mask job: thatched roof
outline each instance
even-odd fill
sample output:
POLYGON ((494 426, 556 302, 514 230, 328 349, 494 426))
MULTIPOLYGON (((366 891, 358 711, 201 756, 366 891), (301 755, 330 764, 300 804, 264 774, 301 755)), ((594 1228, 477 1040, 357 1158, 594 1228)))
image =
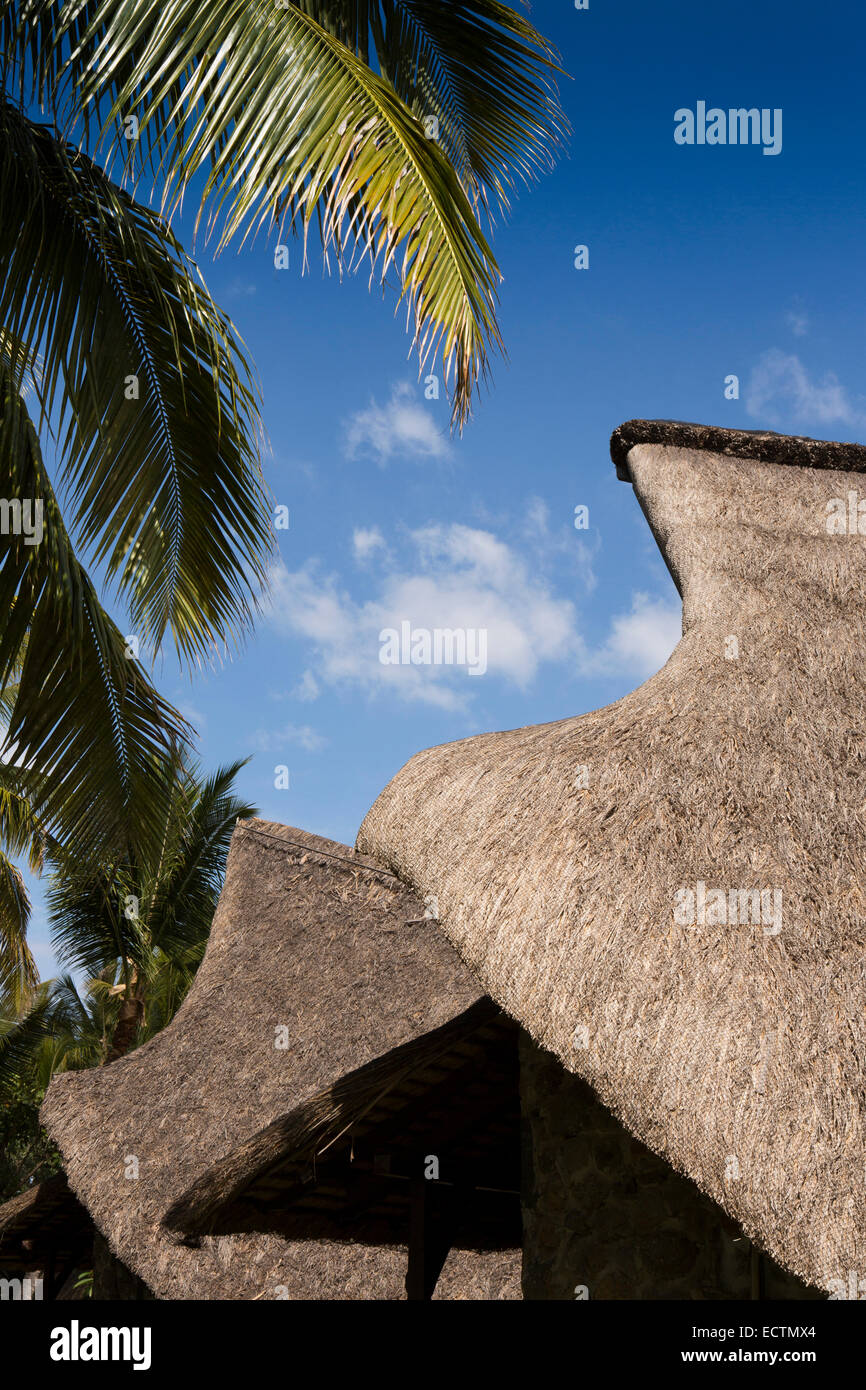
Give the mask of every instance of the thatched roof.
POLYGON ((638 419, 625 422, 615 430, 611 438, 611 455, 621 481, 631 481, 628 469, 628 456, 632 446, 654 444, 682 449, 707 451, 727 456, 789 466, 860 472, 866 470, 866 447, 860 444, 817 440, 807 437, 785 435, 770 431, 732 429, 679 421, 638 419))
MULTIPOLYGON (((196 1243, 183 1244, 159 1224, 166 1211, 204 1172, 272 1121, 330 1086, 335 1079, 448 1022, 478 1001, 480 990, 412 893, 389 873, 341 844, 263 821, 239 822, 232 840, 224 885, 206 954, 188 997, 171 1025, 143 1047, 105 1068, 56 1077, 43 1105, 43 1119, 63 1155, 69 1183, 88 1208, 116 1255, 161 1298, 395 1298, 403 1296, 407 1256, 402 1248, 310 1239, 311 1225, 300 1217, 292 1231, 204 1236, 196 1243)), ((500 1279, 503 1259, 455 1252, 442 1287, 456 1297, 487 1296, 488 1283, 500 1279)))
POLYGON ((454 1019, 353 1072, 272 1123, 226 1159, 209 1170, 166 1214, 165 1225, 187 1233, 257 1229, 263 1221, 272 1229, 292 1228, 302 1211, 328 1235, 345 1229, 349 1212, 354 1234, 374 1242, 394 1239, 394 1232, 406 1229, 413 1182, 421 1178, 431 1152, 439 1163, 438 1181, 461 1195, 463 1206, 455 1224, 454 1243, 465 1248, 506 1248, 520 1246, 520 1115, 516 1023, 485 997, 454 1019))
POLYGON ((866 1264, 866 866, 866 758, 863 635, 866 630, 866 536, 828 532, 828 504, 863 487, 866 448, 770 437, 662 422, 629 422, 613 439, 620 470, 633 487, 683 596, 683 638, 663 668, 635 691, 606 709, 555 723, 474 737, 418 754, 394 778, 364 820, 357 846, 423 893, 437 895, 441 927, 492 996, 567 1068, 585 1078, 631 1132, 700 1186, 782 1265, 822 1289, 866 1264), (727 895, 740 889, 768 892, 758 925, 732 922, 755 901, 727 895), (699 917, 700 887, 724 890, 699 917))
POLYGON ((60 1173, 32 1186, 0 1206, 0 1267, 42 1269, 50 1259, 64 1265, 86 1250, 93 1227, 89 1216, 69 1188, 65 1175, 60 1173))

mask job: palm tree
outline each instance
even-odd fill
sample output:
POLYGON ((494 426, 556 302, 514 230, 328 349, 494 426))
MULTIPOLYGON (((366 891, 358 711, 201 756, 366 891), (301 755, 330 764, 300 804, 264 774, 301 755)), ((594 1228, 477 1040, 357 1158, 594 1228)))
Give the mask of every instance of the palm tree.
MULTIPOLYGON (((0 761, 0 999, 8 997, 14 1008, 22 1007, 38 982, 38 971, 26 939, 26 934, 30 913, 30 901, 23 875, 13 859, 26 859, 32 872, 42 872, 46 834, 28 796, 28 777, 21 769, 0 761)), ((0 727, 7 727, 18 693, 19 666, 0 689, 0 727)), ((21 647, 21 659, 26 648, 26 637, 21 647)))
MULTIPOLYGON (((495 0, 212 0, 0 0, 0 476, 13 501, 42 505, 40 544, 23 531, 3 537, 0 555, 0 692, 7 709, 6 761, 22 824, 0 818, 0 841, 11 855, 50 839, 83 863, 153 857, 166 811, 160 766, 188 736, 183 720, 153 689, 144 664, 169 634, 184 663, 208 660, 241 640, 251 624, 270 553, 269 503, 260 474, 258 396, 242 344, 163 218, 129 192, 145 181, 169 217, 193 180, 201 189, 199 214, 219 243, 291 227, 307 243, 311 228, 341 270, 367 258, 372 276, 396 273, 422 364, 440 352, 460 427, 500 338, 496 315, 497 266, 480 225, 506 206, 513 186, 549 165, 563 129, 552 48, 520 14, 495 0), (129 616, 130 642, 107 614, 85 565, 97 566, 129 616), (52 439, 54 468, 43 462, 42 438, 52 439), (31 119, 33 104, 50 115, 51 125, 31 119)), ((0 948, 22 988, 33 982, 22 933, 27 895, 0 861, 0 948)))
POLYGON ((138 857, 134 848, 114 863, 79 869, 64 856, 55 864, 46 897, 54 948, 62 961, 99 982, 92 989, 119 1004, 106 1039, 105 1060, 112 1061, 168 1021, 185 994, 203 954, 221 887, 230 839, 237 819, 254 815, 256 809, 233 794, 233 783, 244 762, 233 763, 204 780, 186 759, 165 758, 160 769, 166 784, 167 813, 158 850, 148 858, 138 857))
POLYGON ((107 1064, 148 1039, 170 1022, 186 995, 204 953, 223 878, 231 833, 238 818, 255 814, 255 809, 234 794, 233 783, 243 763, 232 764, 203 779, 193 765, 165 760, 161 774, 171 784, 159 853, 151 860, 134 863, 131 856, 107 868, 76 871, 49 843, 45 856, 53 870, 47 898, 56 954, 87 977, 82 992, 71 973, 33 986, 24 998, 0 991, 0 1135, 9 1154, 0 1168, 0 1200, 53 1170, 58 1160, 38 1125, 38 1107, 52 1076, 59 1071, 107 1064))
POLYGON ((39 1109, 52 1076, 60 1071, 81 1069, 102 1064, 106 1059, 110 1040, 121 1005, 113 987, 118 976, 116 967, 108 966, 81 991, 71 975, 37 984, 24 1001, 0 997, 0 1202, 58 1171, 61 1165, 60 1155, 39 1123, 39 1109))

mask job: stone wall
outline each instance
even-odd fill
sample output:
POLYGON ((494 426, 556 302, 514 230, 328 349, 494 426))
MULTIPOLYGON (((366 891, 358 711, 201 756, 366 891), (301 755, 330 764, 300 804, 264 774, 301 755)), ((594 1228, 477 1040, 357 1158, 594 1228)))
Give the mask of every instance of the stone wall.
POLYGON ((780 1299, 826 1298, 754 1250, 737 1225, 694 1185, 632 1137, 596 1099, 590 1087, 566 1071, 553 1055, 538 1048, 522 1030, 520 1040, 524 1207, 523 1293, 525 1299, 748 1299, 758 1296, 780 1299))

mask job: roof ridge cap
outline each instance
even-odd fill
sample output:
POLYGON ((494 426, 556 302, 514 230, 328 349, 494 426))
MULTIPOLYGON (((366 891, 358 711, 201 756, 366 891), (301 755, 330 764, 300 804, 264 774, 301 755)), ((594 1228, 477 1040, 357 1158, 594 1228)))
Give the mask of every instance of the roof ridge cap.
POLYGON ((819 440, 804 436, 783 434, 766 430, 752 430, 665 419, 631 419, 620 425, 611 435, 610 452, 620 480, 631 482, 627 461, 630 449, 639 444, 650 444, 699 450, 776 464, 853 472, 866 472, 866 444, 819 440))

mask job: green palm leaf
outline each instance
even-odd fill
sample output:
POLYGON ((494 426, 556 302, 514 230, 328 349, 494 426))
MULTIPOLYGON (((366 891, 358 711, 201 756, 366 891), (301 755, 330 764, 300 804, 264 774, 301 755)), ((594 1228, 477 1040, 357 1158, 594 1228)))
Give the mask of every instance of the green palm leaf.
POLYGON ((494 0, 297 0, 298 5, 366 61, 373 60, 397 93, 419 119, 436 118, 439 144, 470 196, 490 214, 494 203, 507 209, 510 192, 519 179, 528 181, 551 165, 567 128, 553 77, 560 70, 554 48, 519 11, 494 0))
POLYGON ((38 981, 38 972, 25 938, 30 916, 30 901, 20 870, 8 856, 27 857, 32 871, 37 872, 41 869, 45 845, 45 833, 25 793, 26 777, 19 769, 0 762, 0 844, 7 853, 0 851, 0 995, 7 993, 19 1001, 38 981))
POLYGON ((54 859, 47 899, 54 948, 63 961, 94 976, 110 962, 120 960, 143 977, 150 977, 155 967, 154 951, 177 962, 205 945, 220 892, 231 835, 238 818, 254 815, 256 809, 235 795, 232 783, 245 762, 232 763, 203 781, 193 763, 171 755, 161 760, 158 771, 163 782, 161 834, 146 854, 126 853, 112 865, 75 864, 66 854, 54 859), (126 911, 131 898, 136 905, 126 911))
POLYGON ((506 206, 513 185, 550 166, 567 127, 552 78, 558 70, 553 48, 520 12, 495 0, 217 0, 205 7, 188 0, 71 0, 8 0, 0 5, 0 59, 22 96, 34 93, 68 118, 86 138, 101 128, 128 168, 156 159, 159 178, 180 193, 201 168, 210 168, 202 202, 223 225, 222 244, 237 232, 286 215, 307 234, 313 220, 342 267, 359 251, 383 280, 392 261, 397 264, 422 364, 441 347, 447 379, 454 389, 454 419, 464 423, 479 378, 487 375, 490 347, 501 348, 494 293, 499 273, 472 210, 506 206), (140 121, 139 139, 130 142, 123 124, 131 114, 140 121), (438 140, 427 139, 421 122, 431 116, 438 122, 438 140))
POLYGON ((0 1103, 11 1096, 24 1076, 32 1073, 38 1051, 51 1032, 52 985, 48 982, 35 986, 23 1002, 11 994, 0 991, 0 1103))
POLYGON ((180 652, 189 658, 212 653, 217 645, 237 640, 250 624, 269 549, 268 508, 253 444, 260 425, 238 342, 168 228, 151 210, 139 206, 86 157, 0 99, 0 314, 5 341, 22 345, 5 352, 16 380, 24 374, 26 353, 42 352, 41 368, 33 379, 44 417, 61 419, 60 476, 74 506, 70 523, 91 561, 103 565, 129 606, 133 631, 141 643, 155 649, 170 627, 180 652))
POLYGON ((43 511, 43 534, 39 544, 29 544, 25 533, 5 536, 0 551, 0 610, 6 617, 0 631, 0 690, 13 680, 18 686, 9 716, 4 758, 16 764, 33 818, 78 856, 89 857, 114 845, 158 843, 165 812, 165 781, 159 776, 157 757, 186 736, 188 726, 153 690, 140 664, 129 656, 126 640, 104 611, 89 578, 73 552, 42 458, 36 431, 10 373, 0 359, 0 475, 10 480, 12 497, 40 501, 43 511))
POLYGON ((262 0, 218 0, 205 7, 187 0, 155 4, 107 0, 98 9, 93 28, 71 56, 71 69, 81 73, 80 100, 97 105, 107 91, 114 97, 106 126, 133 112, 138 116, 143 147, 161 152, 160 178, 165 179, 167 206, 173 207, 192 177, 207 168, 201 207, 211 204, 210 225, 221 222, 220 247, 232 236, 286 221, 307 235, 312 222, 319 224, 326 253, 335 253, 342 266, 364 257, 383 281, 391 265, 397 266, 421 361, 441 350, 458 422, 465 420, 478 379, 487 373, 489 346, 501 347, 495 304, 498 273, 468 197, 452 164, 391 86, 349 48, 296 4, 283 9, 262 0))
POLYGON ((172 813, 159 863, 152 872, 146 889, 145 904, 150 939, 154 947, 173 958, 182 958, 185 952, 205 944, 219 897, 231 837, 238 819, 256 815, 256 808, 234 795, 233 782, 248 760, 239 760, 218 770, 202 782, 195 767, 182 768, 176 777, 172 813))
POLYGON ((30 913, 30 901, 20 872, 6 854, 0 852, 0 993, 19 1001, 38 982, 38 973, 35 962, 26 941, 26 934, 30 913))

